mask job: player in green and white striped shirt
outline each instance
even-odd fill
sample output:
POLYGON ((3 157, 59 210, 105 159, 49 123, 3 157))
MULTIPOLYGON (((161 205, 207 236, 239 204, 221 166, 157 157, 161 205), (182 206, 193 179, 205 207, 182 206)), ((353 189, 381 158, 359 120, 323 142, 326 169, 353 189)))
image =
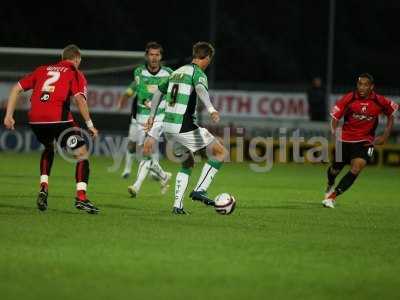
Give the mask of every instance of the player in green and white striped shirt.
POLYGON ((192 63, 181 67, 172 73, 167 80, 163 81, 159 86, 153 97, 151 114, 145 127, 151 130, 157 108, 164 94, 166 98, 164 125, 164 132, 168 142, 172 141, 180 155, 184 156, 181 169, 176 176, 175 195, 174 207, 172 212, 176 214, 185 214, 183 207, 183 198, 194 163, 194 153, 201 150, 208 150, 207 154, 211 154, 208 161, 204 166, 201 175, 195 188, 189 196, 194 200, 201 201, 207 205, 214 205, 214 201, 208 198, 207 194, 207 190, 214 177, 222 165, 226 155, 227 151, 224 147, 208 130, 197 125, 195 113, 196 112, 197 98, 201 100, 209 112, 213 122, 219 123, 219 114, 215 109, 210 100, 208 89, 207 77, 204 72, 210 63, 214 53, 214 49, 209 43, 203 42, 198 42, 193 47, 193 58, 192 63))
POLYGON ((170 68, 161 66, 162 50, 161 45, 155 42, 149 42, 146 47, 146 64, 136 68, 134 72, 134 80, 124 93, 119 102, 119 108, 133 95, 135 99, 132 105, 132 116, 129 133, 128 151, 126 157, 126 163, 124 171, 122 175, 125 178, 129 177, 134 153, 136 149, 140 150, 143 148, 143 153, 138 170, 137 178, 134 184, 128 187, 128 190, 132 196, 136 196, 139 191, 144 180, 150 171, 160 180, 162 188, 162 193, 166 192, 171 174, 163 170, 159 164, 158 159, 158 154, 153 154, 153 147, 155 143, 160 137, 162 133, 162 121, 164 117, 165 105, 164 98, 159 107, 156 114, 155 125, 150 132, 146 133, 143 127, 150 115, 151 101, 153 94, 162 80, 168 78, 172 71, 170 68))

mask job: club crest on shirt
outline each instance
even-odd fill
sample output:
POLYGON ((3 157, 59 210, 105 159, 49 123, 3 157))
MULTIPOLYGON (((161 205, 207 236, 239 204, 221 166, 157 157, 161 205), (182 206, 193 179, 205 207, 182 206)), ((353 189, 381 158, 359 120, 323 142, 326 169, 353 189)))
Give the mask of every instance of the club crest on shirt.
POLYGON ((361 104, 361 111, 364 115, 367 111, 368 109, 368 104, 361 104))

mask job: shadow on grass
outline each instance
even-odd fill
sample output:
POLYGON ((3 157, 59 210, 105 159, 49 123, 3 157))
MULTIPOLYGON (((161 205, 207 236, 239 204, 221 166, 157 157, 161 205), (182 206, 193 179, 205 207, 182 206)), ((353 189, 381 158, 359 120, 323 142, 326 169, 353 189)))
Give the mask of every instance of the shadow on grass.
POLYGON ((318 201, 314 202, 288 202, 284 204, 274 205, 268 204, 264 205, 248 206, 240 206, 240 209, 247 210, 253 210, 258 209, 256 210, 283 209, 306 209, 321 208, 321 203, 318 201))
POLYGON ((115 204, 102 204, 98 206, 101 206, 101 208, 107 208, 118 209, 127 210, 125 209, 134 210, 138 210, 136 211, 144 210, 143 208, 139 208, 130 206, 127 206, 115 204))
POLYGON ((33 207, 20 205, 12 204, 6 204, 0 203, 0 208, 8 208, 21 210, 28 211, 33 211, 37 210, 37 209, 33 207))
MULTIPOLYGON (((20 179, 23 178, 31 178, 36 179, 39 177, 35 175, 17 174, 7 174, 7 178, 6 176, 5 179, 16 178, 20 179)), ((50 178, 54 179, 52 180, 57 179, 67 179, 71 180, 73 177, 70 175, 65 175, 59 174, 61 175, 54 175, 50 178)))
MULTIPOLYGON (((53 212, 72 215, 80 214, 79 210, 75 212, 71 211, 58 209, 52 208, 48 208, 47 211, 42 212, 35 208, 37 207, 20 205, 12 203, 13 204, 6 204, 0 203, 0 208, 7 208, 14 209, 27 212, 32 212, 40 214, 44 214, 53 212)), ((9 212, 1 212, 0 210, 0 215, 9 215, 9 212)))
POLYGON ((6 176, 7 179, 12 178, 19 178, 17 179, 26 178, 37 178, 37 176, 30 175, 20 174, 7 174, 7 178, 6 176))

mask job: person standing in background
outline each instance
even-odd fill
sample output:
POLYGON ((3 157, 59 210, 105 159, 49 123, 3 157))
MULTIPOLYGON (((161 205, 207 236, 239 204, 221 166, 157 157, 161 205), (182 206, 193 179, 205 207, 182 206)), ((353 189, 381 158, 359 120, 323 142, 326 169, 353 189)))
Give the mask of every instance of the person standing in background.
POLYGON ((307 98, 309 106, 309 116, 311 121, 326 121, 327 117, 327 105, 325 88, 323 86, 321 78, 315 77, 312 81, 311 87, 307 91, 307 98))

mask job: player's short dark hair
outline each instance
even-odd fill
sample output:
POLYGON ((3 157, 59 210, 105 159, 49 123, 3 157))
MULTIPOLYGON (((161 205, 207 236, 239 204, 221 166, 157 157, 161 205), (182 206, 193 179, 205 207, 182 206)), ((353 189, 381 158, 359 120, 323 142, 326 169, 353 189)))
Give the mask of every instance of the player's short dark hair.
POLYGON ((163 48, 160 43, 153 41, 151 41, 147 43, 145 49, 145 53, 148 54, 149 50, 152 49, 160 50, 160 53, 163 54, 163 48))
POLYGON ((62 59, 65 60, 69 60, 73 59, 77 57, 81 57, 81 53, 79 47, 73 44, 69 44, 71 45, 67 45, 63 50, 62 55, 62 59))
POLYGON ((211 58, 209 59, 213 58, 215 51, 214 47, 209 43, 207 42, 197 42, 197 43, 193 45, 193 58, 202 59, 206 58, 208 56, 211 58))
POLYGON ((361 78, 366 78, 372 83, 370 84, 374 84, 374 78, 371 74, 367 73, 363 73, 359 75, 358 78, 358 79, 361 78))

